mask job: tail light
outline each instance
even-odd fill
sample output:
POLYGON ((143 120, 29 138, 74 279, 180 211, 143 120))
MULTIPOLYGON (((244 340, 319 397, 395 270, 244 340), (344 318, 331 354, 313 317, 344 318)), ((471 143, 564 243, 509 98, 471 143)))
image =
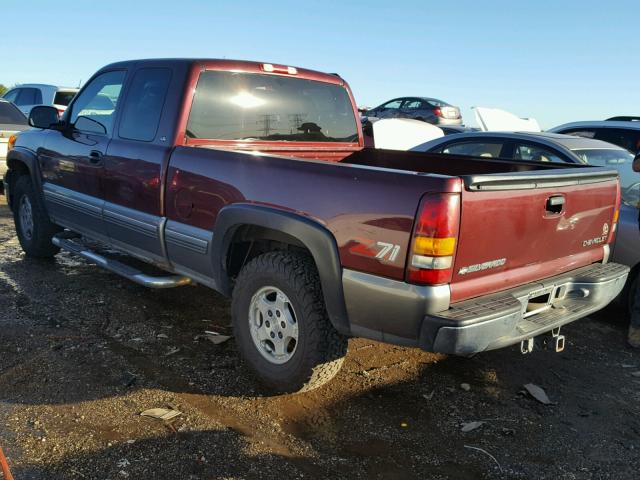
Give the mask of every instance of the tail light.
POLYGON ((432 111, 438 117, 442 117, 442 112, 440 107, 434 107, 432 111))
POLYGON ((609 243, 612 243, 614 240, 614 236, 617 229, 617 224, 619 219, 621 202, 621 188, 620 183, 618 180, 616 191, 616 200, 614 213, 612 221, 612 225, 610 230, 610 234, 608 240, 609 243))
POLYGON ((427 284, 432 285, 449 283, 452 277, 460 218, 460 194, 428 194, 422 198, 418 211, 412 239, 407 270, 407 282, 417 284, 427 284))

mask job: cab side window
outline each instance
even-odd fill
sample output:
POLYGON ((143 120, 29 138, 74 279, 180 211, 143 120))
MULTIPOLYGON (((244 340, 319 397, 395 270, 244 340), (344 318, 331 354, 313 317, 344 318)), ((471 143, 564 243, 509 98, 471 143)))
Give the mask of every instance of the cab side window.
POLYGON ((166 68, 143 68, 136 72, 123 107, 123 112, 118 134, 122 138, 140 141, 153 141, 156 135, 160 121, 163 108, 171 77, 171 70, 166 68))
POLYGON ((121 70, 103 73, 96 77, 85 87, 72 104, 69 122, 75 129, 88 133, 111 135, 117 107, 126 72, 121 70))

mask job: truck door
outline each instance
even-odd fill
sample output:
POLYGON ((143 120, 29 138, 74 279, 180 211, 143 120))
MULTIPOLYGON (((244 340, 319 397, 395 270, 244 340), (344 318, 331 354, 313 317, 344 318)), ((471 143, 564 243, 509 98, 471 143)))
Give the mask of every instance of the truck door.
POLYGON ((92 79, 79 94, 70 106, 65 118, 67 123, 62 129, 50 131, 43 149, 38 157, 43 177, 43 187, 48 211, 57 223, 98 239, 106 238, 106 232, 102 218, 104 195, 102 180, 104 169, 104 157, 113 132, 113 127, 118 110, 118 102, 126 74, 125 70, 115 70, 102 73, 92 79))
POLYGON ((105 192, 104 219, 110 243, 153 263, 166 264, 162 240, 163 218, 163 173, 172 149, 172 131, 168 125, 175 125, 175 121, 160 124, 164 114, 169 119, 174 115, 179 95, 174 99, 167 100, 167 94, 171 81, 177 81, 170 68, 151 66, 137 69, 126 90, 119 122, 106 156, 104 184, 105 192))

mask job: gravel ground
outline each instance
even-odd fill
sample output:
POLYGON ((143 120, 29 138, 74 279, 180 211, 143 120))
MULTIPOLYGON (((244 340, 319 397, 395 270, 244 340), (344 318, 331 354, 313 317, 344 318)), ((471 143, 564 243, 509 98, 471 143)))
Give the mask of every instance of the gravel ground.
POLYGON ((0 441, 16 479, 242 479, 247 478, 486 479, 638 479, 640 440, 640 354, 625 347, 625 323, 615 307, 562 329, 569 342, 561 355, 540 349, 524 357, 515 347, 464 360, 357 339, 351 341, 346 364, 333 382, 314 392, 287 396, 269 396, 242 367, 233 340, 219 345, 198 337, 206 330, 229 333, 229 301, 204 287, 186 287, 165 291, 149 291, 62 252, 52 262, 26 259, 19 248, 8 207, 0 204, 0 441), (141 411, 157 407, 178 408, 183 414, 169 423, 139 415, 141 411), (529 382, 544 388, 551 400, 551 405, 541 404, 523 390, 529 382), (465 434, 461 425, 475 421, 485 422, 465 434))

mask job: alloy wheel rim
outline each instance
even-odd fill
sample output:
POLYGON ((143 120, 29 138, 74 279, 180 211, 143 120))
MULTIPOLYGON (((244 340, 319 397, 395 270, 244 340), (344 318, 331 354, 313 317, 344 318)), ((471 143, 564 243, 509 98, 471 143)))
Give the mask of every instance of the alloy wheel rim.
POLYGON ((251 299, 249 310, 249 325, 251 336, 255 346, 263 357, 271 363, 280 365, 289 361, 293 356, 297 348, 299 329, 295 311, 287 295, 278 288, 271 286, 267 286, 258 290, 251 299))
POLYGON ((19 209, 20 225, 23 236, 28 240, 31 240, 33 236, 34 223, 33 222, 33 212, 31 203, 27 195, 23 195, 20 201, 19 209))

